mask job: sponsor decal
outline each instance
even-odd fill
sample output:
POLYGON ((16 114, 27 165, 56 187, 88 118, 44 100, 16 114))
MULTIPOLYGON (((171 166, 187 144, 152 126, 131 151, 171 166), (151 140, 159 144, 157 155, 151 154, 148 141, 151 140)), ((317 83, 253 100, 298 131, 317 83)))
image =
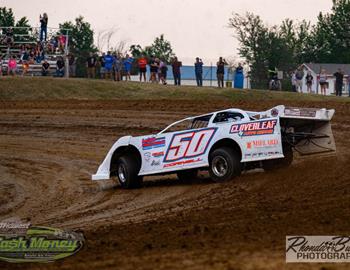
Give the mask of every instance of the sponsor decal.
POLYGON ((286 263, 349 263, 350 261, 350 236, 286 236, 286 263))
POLYGON ((207 128, 205 129, 197 130, 193 131, 174 134, 165 155, 164 162, 172 162, 181 160, 187 158, 191 158, 203 155, 206 151, 214 135, 218 128, 207 128))
POLYGON ((164 165, 163 168, 178 166, 182 165, 195 163, 200 162, 203 160, 200 158, 196 158, 198 159, 191 159, 183 161, 179 161, 170 163, 164 165))
POLYGON ((245 154, 245 158, 254 158, 269 157, 279 155, 283 154, 282 153, 278 151, 271 151, 269 152, 261 152, 247 153, 245 154))
POLYGON ((159 166, 160 164, 160 160, 155 161, 154 159, 151 164, 151 166, 159 166))
POLYGON ((279 140, 277 139, 271 139, 269 140, 258 140, 248 141, 246 144, 247 149, 260 148, 264 148, 273 147, 279 144, 279 140))
POLYGON ((277 122, 276 118, 272 120, 266 120, 247 123, 241 124, 235 124, 231 126, 230 133, 233 134, 237 134, 242 137, 243 136, 248 136, 261 135, 272 134, 274 133, 274 129, 277 123, 277 122))
POLYGON ((0 260, 11 262, 51 262, 68 257, 78 252, 83 247, 84 241, 84 237, 82 233, 47 227, 31 226, 31 223, 11 222, 2 222, 0 225, 0 260))
POLYGON ((145 152, 144 155, 145 161, 148 161, 146 162, 150 161, 151 155, 151 153, 149 152, 145 152))
POLYGON ((143 150, 147 150, 155 148, 164 147, 166 142, 165 137, 155 138, 157 137, 149 137, 151 138, 142 139, 142 148, 143 150))
POLYGON ((299 108, 287 107, 284 112, 285 116, 291 116, 308 117, 315 117, 316 115, 316 109, 308 108, 299 108))
POLYGON ((156 152, 152 153, 152 156, 156 158, 164 156, 164 152, 162 151, 160 152, 156 152))

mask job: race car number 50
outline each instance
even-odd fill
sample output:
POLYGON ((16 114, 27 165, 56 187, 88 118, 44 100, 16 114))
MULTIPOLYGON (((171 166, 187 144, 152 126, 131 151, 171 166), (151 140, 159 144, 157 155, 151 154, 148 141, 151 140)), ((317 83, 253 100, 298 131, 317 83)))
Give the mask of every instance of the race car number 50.
POLYGON ((175 134, 173 136, 169 146, 165 157, 164 162, 171 162, 180 160, 186 158, 190 158, 199 156, 205 153, 211 140, 213 137, 217 129, 215 128, 206 129, 175 134))

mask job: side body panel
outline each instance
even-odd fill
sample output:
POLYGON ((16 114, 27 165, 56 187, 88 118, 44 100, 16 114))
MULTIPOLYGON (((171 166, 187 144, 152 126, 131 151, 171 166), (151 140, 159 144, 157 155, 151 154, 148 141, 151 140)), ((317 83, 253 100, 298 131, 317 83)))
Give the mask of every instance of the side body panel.
POLYGON ((186 169, 205 167, 209 165, 209 154, 212 147, 216 142, 225 139, 229 139, 237 143, 241 150, 242 154, 242 158, 241 162, 247 162, 279 158, 283 158, 280 126, 279 117, 253 121, 247 120, 228 123, 224 123, 210 124, 208 128, 166 133, 156 136, 135 137, 130 142, 141 150, 142 161, 142 165, 139 175, 145 175, 163 173, 186 169))

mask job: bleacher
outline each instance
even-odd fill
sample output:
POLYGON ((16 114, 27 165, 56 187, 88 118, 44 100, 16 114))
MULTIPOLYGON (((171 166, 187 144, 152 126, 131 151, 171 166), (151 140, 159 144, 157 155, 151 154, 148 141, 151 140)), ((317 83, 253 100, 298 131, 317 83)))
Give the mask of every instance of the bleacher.
MULTIPOLYGON (((39 43, 39 38, 40 28, 33 27, 29 28, 19 27, 0 27, 0 56, 3 60, 2 67, 1 67, 4 75, 7 75, 8 71, 8 62, 11 56, 15 57, 17 61, 17 74, 22 76, 23 70, 23 61, 21 60, 22 52, 23 48, 34 49, 39 43), (6 36, 6 32, 9 28, 13 28, 13 41, 11 44, 7 43, 6 36)), ((42 76, 42 64, 45 59, 50 65, 48 77, 54 75, 56 71, 56 64, 58 57, 64 57, 67 50, 68 43, 67 42, 64 53, 62 50, 56 50, 52 53, 49 49, 49 42, 52 37, 56 37, 58 34, 58 29, 52 28, 48 28, 48 34, 47 41, 42 43, 42 45, 44 52, 44 58, 40 61, 36 61, 35 59, 31 59, 31 61, 28 61, 29 67, 25 75, 28 76, 42 76)))

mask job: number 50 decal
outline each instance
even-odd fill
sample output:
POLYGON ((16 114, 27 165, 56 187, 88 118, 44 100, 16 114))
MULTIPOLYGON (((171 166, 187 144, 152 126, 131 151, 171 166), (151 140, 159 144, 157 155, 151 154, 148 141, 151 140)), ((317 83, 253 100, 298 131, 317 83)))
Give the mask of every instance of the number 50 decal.
POLYGON ((163 162, 171 162, 180 160, 185 158, 189 158, 199 156, 205 153, 209 144, 215 133, 217 129, 215 128, 207 128, 209 129, 204 129, 196 131, 193 131, 175 134, 173 136, 167 151, 163 162))

